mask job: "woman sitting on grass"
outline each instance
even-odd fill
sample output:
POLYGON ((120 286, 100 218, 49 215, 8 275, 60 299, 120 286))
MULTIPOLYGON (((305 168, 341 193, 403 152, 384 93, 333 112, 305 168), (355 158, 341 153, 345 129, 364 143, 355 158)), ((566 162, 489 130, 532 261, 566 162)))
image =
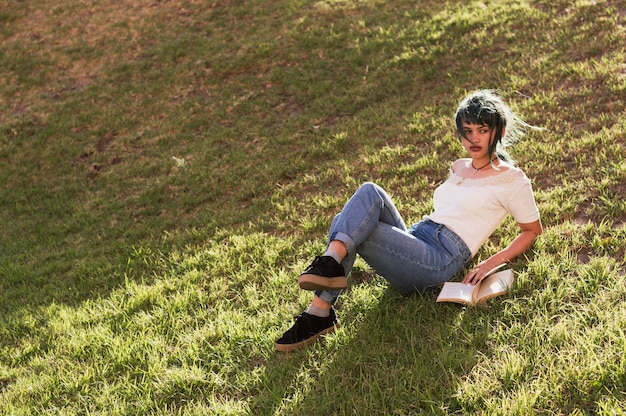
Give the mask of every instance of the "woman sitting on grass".
POLYGON ((510 213, 521 228, 519 235, 505 248, 480 263, 465 275, 463 282, 473 284, 480 282, 490 270, 503 263, 509 262, 529 249, 543 229, 530 182, 521 169, 514 166, 505 148, 520 139, 530 126, 521 120, 496 94, 489 90, 481 90, 471 94, 461 102, 456 112, 456 127, 462 144, 470 157, 453 162, 447 180, 435 190, 433 198, 434 211, 420 222, 408 229, 390 198, 382 188, 372 183, 365 183, 357 190, 331 224, 326 251, 320 256, 299 276, 298 283, 301 289, 314 291, 314 297, 307 310, 297 317, 296 323, 274 344, 279 351, 291 351, 311 344, 321 336, 333 331, 339 324, 332 306, 347 286, 347 279, 358 253, 372 268, 402 294, 410 294, 448 281, 463 270, 482 245, 510 213))

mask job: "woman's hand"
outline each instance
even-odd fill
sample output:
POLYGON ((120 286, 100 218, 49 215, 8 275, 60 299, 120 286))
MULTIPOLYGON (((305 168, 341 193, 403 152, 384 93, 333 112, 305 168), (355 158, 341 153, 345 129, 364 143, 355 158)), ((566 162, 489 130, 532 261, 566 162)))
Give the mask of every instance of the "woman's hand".
POLYGON ((509 262, 519 255, 525 252, 531 247, 537 236, 541 234, 543 230, 540 220, 530 223, 518 223, 521 230, 520 234, 514 239, 508 247, 494 255, 488 259, 480 263, 465 276, 462 282, 466 284, 471 284, 475 285, 485 278, 488 272, 500 265, 509 262))
POLYGON ((488 272, 506 262, 500 261, 494 256, 482 262, 477 265, 468 273, 467 273, 462 282, 465 284, 470 284, 474 285, 478 283, 486 277, 488 272))

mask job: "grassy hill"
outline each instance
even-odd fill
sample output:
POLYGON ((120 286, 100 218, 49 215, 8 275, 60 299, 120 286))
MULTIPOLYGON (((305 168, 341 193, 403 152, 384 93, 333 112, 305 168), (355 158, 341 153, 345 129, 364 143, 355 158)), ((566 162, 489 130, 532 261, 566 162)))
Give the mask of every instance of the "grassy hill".
MULTIPOLYGON (((0 0, 0 414, 208 415, 453 414, 626 414, 626 222, 626 3, 617 0, 543 1, 387 1, 377 0, 276 1, 142 0, 138 1, 0 0), (295 284, 296 276, 323 247, 330 220, 360 183, 371 179, 390 191, 409 224, 431 210, 431 192, 446 176, 451 160, 464 156, 451 119, 460 97, 477 88, 496 88, 529 123, 546 128, 514 147, 511 153, 533 182, 545 230, 530 253, 513 264, 517 279, 511 294, 477 308, 434 304, 434 291, 406 298, 397 294, 361 260, 357 262, 348 292, 337 306, 344 327, 323 343, 292 355, 275 353, 273 344, 310 299, 295 284)), ((507 221, 477 256, 486 257, 516 236, 516 224, 507 221)))

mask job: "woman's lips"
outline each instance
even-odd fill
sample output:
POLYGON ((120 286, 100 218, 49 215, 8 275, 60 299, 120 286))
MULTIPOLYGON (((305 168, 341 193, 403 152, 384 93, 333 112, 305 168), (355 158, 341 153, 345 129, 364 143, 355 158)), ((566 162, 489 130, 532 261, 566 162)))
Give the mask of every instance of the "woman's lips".
POLYGON ((468 149, 475 152, 481 151, 480 150, 483 148, 479 146, 472 146, 468 149))

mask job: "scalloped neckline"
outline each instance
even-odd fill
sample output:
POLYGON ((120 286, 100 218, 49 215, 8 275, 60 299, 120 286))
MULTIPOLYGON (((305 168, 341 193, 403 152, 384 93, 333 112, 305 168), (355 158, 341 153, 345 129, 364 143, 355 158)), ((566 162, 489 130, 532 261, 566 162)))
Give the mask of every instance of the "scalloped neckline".
POLYGON ((498 183, 502 183, 511 176, 510 172, 514 172, 514 169, 510 167, 507 167, 507 170, 497 174, 489 176, 476 178, 468 177, 464 177, 458 174, 452 170, 452 167, 450 167, 450 176, 456 177, 455 181, 457 186, 466 181, 472 181, 474 184, 478 181, 482 181, 496 184, 498 183))

